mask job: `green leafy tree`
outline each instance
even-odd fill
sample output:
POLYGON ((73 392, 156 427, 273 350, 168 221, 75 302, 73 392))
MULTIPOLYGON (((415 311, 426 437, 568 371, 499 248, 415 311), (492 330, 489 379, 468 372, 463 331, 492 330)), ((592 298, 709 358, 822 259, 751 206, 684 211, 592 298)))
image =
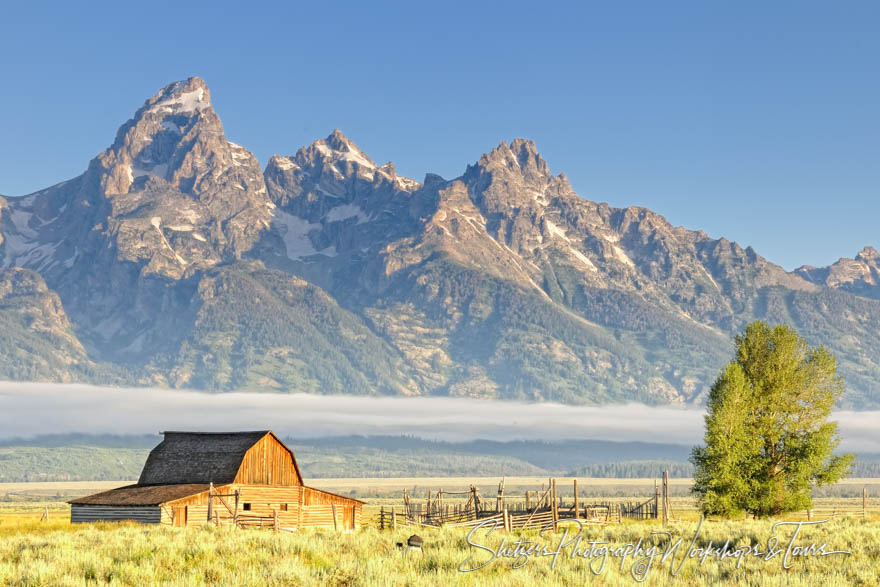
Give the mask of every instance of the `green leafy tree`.
POLYGON ((747 513, 761 517, 810 508, 812 487, 832 484, 849 474, 853 455, 832 455, 839 442, 836 423, 827 421, 834 403, 844 391, 844 382, 836 373, 836 360, 823 346, 813 347, 791 327, 785 325, 769 326, 761 321, 748 324, 744 333, 736 336, 736 358, 725 366, 711 388, 706 419, 705 446, 693 449, 691 461, 695 466, 694 492, 699 496, 704 514, 731 517, 747 513))

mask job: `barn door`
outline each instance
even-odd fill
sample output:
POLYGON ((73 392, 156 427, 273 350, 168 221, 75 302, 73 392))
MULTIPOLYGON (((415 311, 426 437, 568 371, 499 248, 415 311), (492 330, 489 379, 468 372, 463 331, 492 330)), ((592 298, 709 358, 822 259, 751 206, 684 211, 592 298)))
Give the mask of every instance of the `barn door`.
POLYGON ((342 527, 346 529, 354 529, 354 506, 344 506, 343 513, 343 523, 342 527))
POLYGON ((186 506, 177 506, 173 508, 173 525, 183 527, 187 525, 187 510, 186 506))

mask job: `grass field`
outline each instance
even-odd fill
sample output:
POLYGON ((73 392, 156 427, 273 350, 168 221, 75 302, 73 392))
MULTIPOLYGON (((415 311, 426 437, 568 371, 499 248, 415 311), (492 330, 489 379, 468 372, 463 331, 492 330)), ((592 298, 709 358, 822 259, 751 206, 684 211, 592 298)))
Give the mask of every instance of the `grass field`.
MULTIPOLYGON (((593 582, 592 572, 606 585, 632 585, 634 557, 630 555, 624 561, 610 553, 603 568, 599 551, 589 552, 588 541, 604 541, 619 549, 642 540, 646 548, 656 544, 658 552, 646 574, 646 585, 864 585, 877 585, 880 577, 880 523, 845 518, 800 529, 796 546, 827 543, 826 551, 841 550, 852 553, 791 558, 789 571, 782 566, 794 527, 772 528, 773 521, 705 522, 695 543, 696 547, 718 546, 728 540, 737 545, 750 544, 767 553, 767 542, 774 536, 779 540, 778 553, 768 559, 746 556, 738 569, 738 559, 686 558, 686 552, 697 529, 697 522, 676 522, 668 527, 673 540, 684 540, 670 560, 660 561, 671 541, 650 532, 662 529, 656 521, 587 528, 575 546, 575 528, 539 536, 536 532, 477 534, 470 539, 481 546, 469 546, 465 529, 419 530, 425 541, 422 555, 397 550, 394 543, 405 540, 411 531, 380 531, 373 527, 351 532, 320 530, 276 534, 269 531, 220 529, 208 526, 198 529, 112 524, 72 526, 59 519, 40 523, 31 519, 0 527, 0 585, 156 584, 195 585, 247 585, 270 584, 301 585, 565 585, 593 582), (532 557, 519 568, 512 568, 512 559, 491 559, 488 549, 497 549, 502 540, 530 539, 550 552, 558 550, 560 542, 566 542, 554 567, 551 556, 532 557), (465 574, 458 567, 471 556, 473 566, 488 563, 485 567, 465 574), (682 565, 675 578, 669 573, 682 565)), ((646 570, 635 566, 638 575, 646 570)))
MULTIPOLYGON (((769 558, 745 555, 739 569, 737 558, 686 559, 675 577, 670 574, 682 560, 698 525, 698 513, 685 507, 685 497, 672 501, 678 520, 668 526, 673 542, 681 537, 683 543, 670 560, 660 561, 670 541, 654 532, 664 529, 656 520, 586 528, 575 546, 575 528, 538 536, 537 532, 477 534, 470 546, 466 529, 418 529, 426 542, 422 554, 406 554, 394 546, 414 531, 405 529, 379 531, 372 522, 380 503, 393 502, 404 487, 411 491, 461 488, 472 482, 497 489, 498 478, 407 478, 403 479, 324 479, 314 484, 336 491, 377 492, 384 497, 368 500, 364 528, 350 533, 319 530, 275 534, 269 531, 218 529, 210 526, 194 529, 116 524, 70 525, 68 506, 59 498, 107 489, 127 482, 0 484, 0 523, 0 585, 164 584, 191 585, 241 585, 245 584, 340 585, 569 585, 597 581, 606 585, 634 585, 632 554, 622 562, 611 553, 599 572, 600 557, 587 558, 589 540, 600 540, 618 548, 642 540, 643 547, 658 546, 644 585, 880 585, 880 502, 872 497, 868 521, 855 514, 853 499, 817 498, 814 514, 837 510, 837 517, 825 523, 800 528, 796 545, 827 544, 826 550, 845 550, 852 554, 797 556, 786 571, 782 560, 794 530, 791 525, 772 529, 774 521, 705 521, 694 547, 719 546, 729 539, 732 545, 755 544, 764 552, 774 535, 782 551, 769 558), (570 541, 552 566, 552 556, 533 556, 520 568, 512 568, 511 559, 501 558, 474 572, 461 573, 458 566, 470 556, 478 563, 486 562, 504 538, 509 542, 526 538, 551 552, 559 549, 560 542, 570 541), (39 521, 48 508, 49 521, 39 521), (27 496, 28 501, 13 500, 18 495, 27 496)), ((653 492, 653 480, 579 479, 579 488, 592 486, 598 491, 632 488, 631 499, 653 492)), ((504 487, 534 489, 547 479, 507 477, 504 487)), ((874 487, 878 480, 847 480, 851 485, 874 487)), ((789 515, 786 520, 804 520, 804 515, 789 515)), ((557 479, 561 490, 570 480, 557 479)), ((675 480, 676 485, 687 485, 689 480, 675 480)))

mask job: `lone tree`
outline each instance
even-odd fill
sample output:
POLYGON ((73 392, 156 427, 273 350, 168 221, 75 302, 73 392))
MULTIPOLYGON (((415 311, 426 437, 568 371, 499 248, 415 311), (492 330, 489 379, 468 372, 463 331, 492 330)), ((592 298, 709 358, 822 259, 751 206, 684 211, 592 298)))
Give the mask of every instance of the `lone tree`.
POLYGON ((853 455, 831 455, 839 442, 836 423, 826 421, 836 400, 844 391, 844 382, 836 373, 836 360, 823 346, 813 347, 791 327, 784 325, 771 326, 759 321, 748 324, 744 333, 736 336, 736 358, 725 366, 711 388, 706 418, 705 446, 693 449, 691 461, 696 467, 693 492, 699 495, 703 514, 731 517, 747 513, 762 517, 811 508, 811 487, 834 483, 849 474, 853 455))

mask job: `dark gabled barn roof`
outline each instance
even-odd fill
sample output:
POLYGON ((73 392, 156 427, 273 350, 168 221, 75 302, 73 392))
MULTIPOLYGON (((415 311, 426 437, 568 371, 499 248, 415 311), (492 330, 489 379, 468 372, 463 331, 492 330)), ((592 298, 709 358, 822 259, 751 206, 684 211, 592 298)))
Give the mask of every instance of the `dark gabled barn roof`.
POLYGON ((228 484, 234 481, 246 452, 271 431, 262 431, 221 433, 187 432, 165 432, 163 441, 151 451, 138 482, 138 486, 153 485, 192 484, 228 484))
POLYGON ((177 485, 143 486, 131 485, 72 500, 67 503, 75 505, 101 505, 124 506, 153 506, 172 501, 207 491, 210 486, 205 484, 181 484, 177 485))

